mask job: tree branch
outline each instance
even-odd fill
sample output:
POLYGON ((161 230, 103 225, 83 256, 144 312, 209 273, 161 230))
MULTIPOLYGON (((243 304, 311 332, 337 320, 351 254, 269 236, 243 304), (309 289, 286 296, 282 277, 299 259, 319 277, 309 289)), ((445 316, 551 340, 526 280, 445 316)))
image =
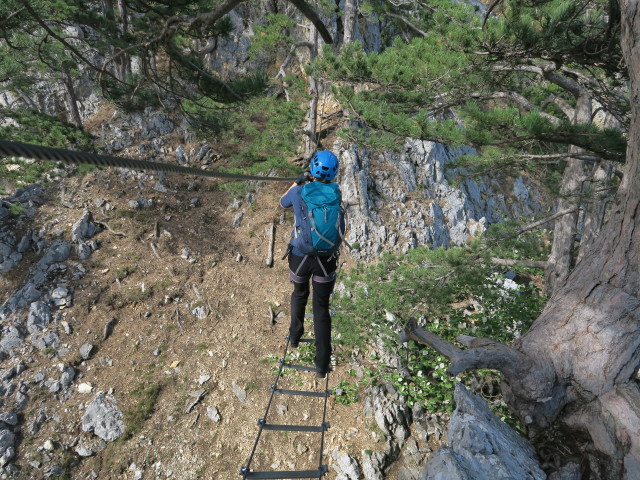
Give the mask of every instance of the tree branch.
POLYGON ((212 74, 202 69, 197 65, 190 61, 187 57, 183 56, 180 52, 172 48, 167 51, 173 53, 175 59, 179 62, 188 67, 193 69, 205 77, 219 84, 235 98, 239 100, 243 98, 236 92, 225 82, 217 78, 212 74))
POLYGON ((386 16, 398 19, 412 30, 417 33, 424 37, 425 37, 429 34, 419 28, 403 16, 389 12, 386 12, 386 16))
MULTIPOLYGON (((602 158, 598 156, 589 155, 577 153, 569 153, 549 154, 543 154, 539 155, 531 154, 519 154, 516 158, 527 161, 532 160, 559 160, 569 158, 574 158, 588 162, 594 163, 602 160, 602 158)), ((555 162, 539 162, 542 163, 558 163, 557 161, 555 162)))
POLYGON ((547 63, 536 65, 496 65, 492 67, 492 71, 517 71, 534 73, 538 75, 568 91, 576 97, 580 95, 584 88, 577 82, 557 72, 555 63, 551 62, 545 62, 547 63))
MULTIPOLYGON (((38 14, 31 6, 27 0, 21 0, 26 9, 35 20, 48 34, 67 48, 87 65, 98 71, 100 70, 81 52, 63 38, 55 33, 38 14)), ((108 74, 118 81, 116 77, 109 73, 108 74)))
POLYGON ((293 57, 293 53, 299 48, 306 47, 313 50, 314 46, 311 42, 300 42, 292 46, 287 56, 283 62, 280 68, 278 73, 275 78, 277 79, 285 76, 286 73, 285 70, 288 65, 293 57))
POLYGON ((542 106, 543 108, 550 103, 552 103, 562 110, 566 117, 570 119, 574 117, 575 111, 573 107, 565 100, 560 97, 554 95, 550 95, 543 101, 542 106))
POLYGON ((491 262, 497 265, 506 266, 520 266, 532 268, 544 268, 548 265, 546 261, 535 261, 527 260, 509 259, 495 258, 491 258, 491 262))
POLYGON ((534 229, 546 223, 548 223, 562 216, 576 212, 580 207, 571 207, 573 208, 566 209, 556 213, 550 216, 535 222, 529 224, 523 227, 517 231, 516 236, 520 235, 526 232, 534 229))
POLYGON ((464 350, 460 349, 451 343, 418 326, 414 319, 410 319, 399 341, 406 341, 410 339, 431 347, 450 360, 451 364, 447 371, 449 375, 453 376, 470 369, 481 369, 485 368, 498 370, 502 372, 509 378, 518 378, 523 372, 531 369, 534 365, 530 359, 518 351, 493 340, 485 338, 477 338, 469 336, 461 336, 456 339, 470 349, 464 350))
POLYGON ((324 42, 328 44, 332 44, 333 40, 330 34, 324 24, 319 17, 314 9, 303 0, 287 0, 292 4, 297 7, 300 12, 308 19, 312 22, 318 31, 322 38, 324 42))
MULTIPOLYGON (((529 111, 536 109, 537 107, 525 97, 517 92, 507 91, 495 92, 484 94, 477 92, 473 92, 470 96, 477 99, 508 99, 514 101, 529 111)), ((540 115, 544 118, 555 124, 559 124, 561 120, 554 116, 544 112, 540 112, 540 115)))

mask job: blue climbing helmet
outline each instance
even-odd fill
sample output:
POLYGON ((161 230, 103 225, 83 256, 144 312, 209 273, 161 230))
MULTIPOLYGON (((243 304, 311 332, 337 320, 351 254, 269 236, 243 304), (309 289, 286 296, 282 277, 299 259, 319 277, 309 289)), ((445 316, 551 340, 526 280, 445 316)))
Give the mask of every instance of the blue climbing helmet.
POLYGON ((330 151, 318 151, 312 158, 310 164, 310 172, 313 177, 328 180, 333 180, 338 172, 339 162, 337 157, 330 151))

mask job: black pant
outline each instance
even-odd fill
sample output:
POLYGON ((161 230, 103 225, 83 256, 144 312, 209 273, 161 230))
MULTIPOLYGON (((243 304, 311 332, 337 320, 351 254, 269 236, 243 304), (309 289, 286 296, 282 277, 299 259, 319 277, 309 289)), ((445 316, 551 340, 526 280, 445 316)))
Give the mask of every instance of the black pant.
POLYGON ((313 287, 313 296, 312 300, 314 324, 314 330, 316 346, 315 365, 319 372, 326 373, 329 368, 331 353, 331 316, 329 310, 329 300, 335 284, 337 263, 337 258, 317 257, 310 256, 301 257, 290 253, 289 258, 290 278, 295 287, 291 296, 291 321, 289 333, 292 342, 297 343, 304 333, 304 316, 307 302, 310 292, 309 279, 313 287))

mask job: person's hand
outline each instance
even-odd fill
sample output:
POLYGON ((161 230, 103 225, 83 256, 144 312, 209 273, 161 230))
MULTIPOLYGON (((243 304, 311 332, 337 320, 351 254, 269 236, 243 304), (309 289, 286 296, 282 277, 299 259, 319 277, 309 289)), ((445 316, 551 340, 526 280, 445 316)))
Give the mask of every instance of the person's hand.
POLYGON ((311 180, 311 176, 309 172, 304 172, 304 173, 295 179, 294 182, 297 185, 302 185, 307 182, 311 180))

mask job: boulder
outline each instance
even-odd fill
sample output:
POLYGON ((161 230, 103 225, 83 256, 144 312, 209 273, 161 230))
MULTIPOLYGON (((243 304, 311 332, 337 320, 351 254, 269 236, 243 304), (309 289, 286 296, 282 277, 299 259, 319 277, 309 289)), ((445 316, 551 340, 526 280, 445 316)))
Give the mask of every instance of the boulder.
POLYGON ((88 209, 84 209, 83 214, 80 219, 76 221, 72 227, 71 235, 72 237, 72 241, 79 244, 85 242, 100 230, 98 226, 93 221, 92 213, 88 209))
POLYGON ((0 467, 4 467, 15 455, 14 442, 15 444, 15 435, 11 431, 7 430, 0 430, 0 467))
POLYGON ((41 301, 31 302, 27 319, 27 329, 29 333, 34 334, 45 330, 51 319, 51 309, 47 303, 41 301))
POLYGON ((337 446, 332 455, 335 462, 333 468, 338 474, 335 480, 359 480, 361 477, 361 469, 356 459, 343 452, 338 451, 337 446))
POLYGON ((92 432, 103 440, 111 442, 117 440, 124 432, 125 425, 123 421, 123 413, 118 409, 115 400, 111 397, 107 397, 104 393, 99 393, 89 405, 82 419, 82 429, 86 432, 92 432))
POLYGON ((510 480, 515 478, 525 480, 543 480, 547 478, 540 466, 533 446, 525 439, 491 412, 485 401, 480 397, 469 392, 462 384, 458 383, 455 390, 456 409, 451 417, 447 433, 447 447, 443 447, 431 456, 423 470, 420 480, 510 480))
POLYGON ((91 358, 94 346, 92 344, 86 343, 80 347, 80 353, 81 357, 83 360, 87 360, 91 358))
POLYGON ((38 262, 37 267, 42 270, 46 270, 51 264, 62 262, 68 259, 70 254, 71 249, 70 245, 62 241, 55 241, 43 256, 38 262))

